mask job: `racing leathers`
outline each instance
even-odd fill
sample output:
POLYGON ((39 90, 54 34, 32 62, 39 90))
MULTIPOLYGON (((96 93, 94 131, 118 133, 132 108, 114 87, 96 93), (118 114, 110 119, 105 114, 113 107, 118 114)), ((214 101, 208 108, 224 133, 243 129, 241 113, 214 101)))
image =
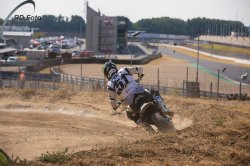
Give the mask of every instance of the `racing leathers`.
POLYGON ((115 113, 116 109, 118 108, 120 104, 121 103, 118 102, 123 101, 125 104, 130 106, 131 111, 126 111, 128 118, 132 120, 137 124, 142 127, 145 128, 148 133, 154 133, 154 129, 148 124, 144 123, 142 119, 142 115, 140 113, 141 109, 140 108, 143 103, 153 101, 153 98, 149 93, 145 92, 144 88, 131 76, 134 74, 138 74, 139 77, 143 74, 143 70, 142 67, 138 66, 133 66, 135 67, 129 67, 121 68, 118 72, 113 75, 107 84, 107 86, 109 97, 109 101, 113 109, 111 113, 115 113))
POLYGON ((121 68, 118 72, 114 74, 107 84, 107 86, 109 97, 109 101, 113 109, 116 110, 119 106, 118 102, 121 101, 123 101, 126 105, 130 105, 133 104, 134 100, 134 96, 135 94, 139 94, 144 92, 144 88, 140 85, 136 81, 132 76, 133 74, 137 74, 139 75, 143 74, 143 71, 142 67, 138 66, 133 66, 135 67, 129 67, 121 68))

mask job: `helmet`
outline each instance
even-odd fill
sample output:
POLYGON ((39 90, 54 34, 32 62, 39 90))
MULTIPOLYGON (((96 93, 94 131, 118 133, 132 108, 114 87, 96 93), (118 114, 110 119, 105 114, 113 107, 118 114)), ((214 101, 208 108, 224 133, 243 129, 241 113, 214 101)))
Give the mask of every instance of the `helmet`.
POLYGON ((117 73, 118 70, 116 66, 112 61, 107 61, 109 62, 106 62, 103 66, 102 70, 104 74, 107 79, 111 79, 114 74, 117 73))

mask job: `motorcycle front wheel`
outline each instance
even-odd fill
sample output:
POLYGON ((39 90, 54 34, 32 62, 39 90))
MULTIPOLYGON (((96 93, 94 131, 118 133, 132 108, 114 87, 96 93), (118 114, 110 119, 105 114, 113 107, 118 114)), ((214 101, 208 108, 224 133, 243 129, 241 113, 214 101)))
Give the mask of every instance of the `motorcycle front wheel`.
POLYGON ((174 127, 171 120, 166 117, 166 118, 162 116, 162 115, 158 113, 155 113, 151 115, 151 119, 154 123, 158 129, 158 130, 162 132, 167 131, 174 130, 174 127))

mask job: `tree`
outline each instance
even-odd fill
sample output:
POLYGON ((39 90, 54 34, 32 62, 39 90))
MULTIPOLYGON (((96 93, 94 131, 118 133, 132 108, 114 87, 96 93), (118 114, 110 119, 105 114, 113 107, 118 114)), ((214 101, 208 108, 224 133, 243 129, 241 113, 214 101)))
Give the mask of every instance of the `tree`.
POLYGON ((172 34, 183 35, 187 34, 187 30, 186 28, 185 21, 184 21, 180 19, 175 19, 167 17, 161 17, 161 18, 143 19, 140 20, 134 24, 135 29, 140 30, 142 30, 151 33, 157 33, 172 34))
POLYGON ((4 21, 4 20, 0 18, 0 25, 2 25, 4 21))
MULTIPOLYGON (((118 20, 125 20, 127 30, 138 30, 145 31, 149 33, 158 33, 167 34, 184 35, 195 36, 204 34, 209 35, 218 35, 222 36, 231 35, 232 32, 235 32, 240 35, 248 35, 248 28, 244 26, 242 22, 237 21, 219 20, 220 19, 197 18, 189 19, 186 21, 180 19, 167 17, 163 17, 146 19, 142 19, 136 22, 137 23, 133 23, 126 17, 122 16, 118 16, 118 20)), ((78 34, 82 32, 84 33, 86 29, 86 25, 85 21, 82 17, 75 15, 71 16, 71 18, 65 17, 61 15, 57 17, 53 15, 43 15, 41 20, 35 20, 31 21, 27 20, 20 20, 12 18, 6 25, 13 26, 13 25, 20 26, 27 26, 32 27, 39 28, 39 32, 46 32, 69 33, 74 33, 78 34)), ((3 22, 3 19, 0 19, 0 26, 3 22)))
POLYGON ((124 20, 125 22, 126 28, 124 29, 132 30, 130 29, 134 29, 133 24, 130 20, 130 19, 124 16, 118 16, 117 19, 120 20, 124 20))
POLYGON ((82 17, 76 15, 72 15, 74 16, 71 16, 71 19, 69 23, 70 28, 69 31, 71 32, 78 33, 81 32, 79 31, 84 32, 86 28, 85 23, 85 22, 82 17))

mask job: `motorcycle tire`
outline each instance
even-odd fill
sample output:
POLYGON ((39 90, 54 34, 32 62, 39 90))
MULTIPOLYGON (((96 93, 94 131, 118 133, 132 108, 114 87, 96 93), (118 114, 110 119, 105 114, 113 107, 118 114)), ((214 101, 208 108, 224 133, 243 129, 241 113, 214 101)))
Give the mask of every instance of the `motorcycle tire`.
POLYGON ((160 132, 168 131, 170 130, 174 130, 174 127, 171 120, 167 118, 164 118, 161 114, 157 113, 155 113, 151 115, 151 119, 154 123, 160 132))

